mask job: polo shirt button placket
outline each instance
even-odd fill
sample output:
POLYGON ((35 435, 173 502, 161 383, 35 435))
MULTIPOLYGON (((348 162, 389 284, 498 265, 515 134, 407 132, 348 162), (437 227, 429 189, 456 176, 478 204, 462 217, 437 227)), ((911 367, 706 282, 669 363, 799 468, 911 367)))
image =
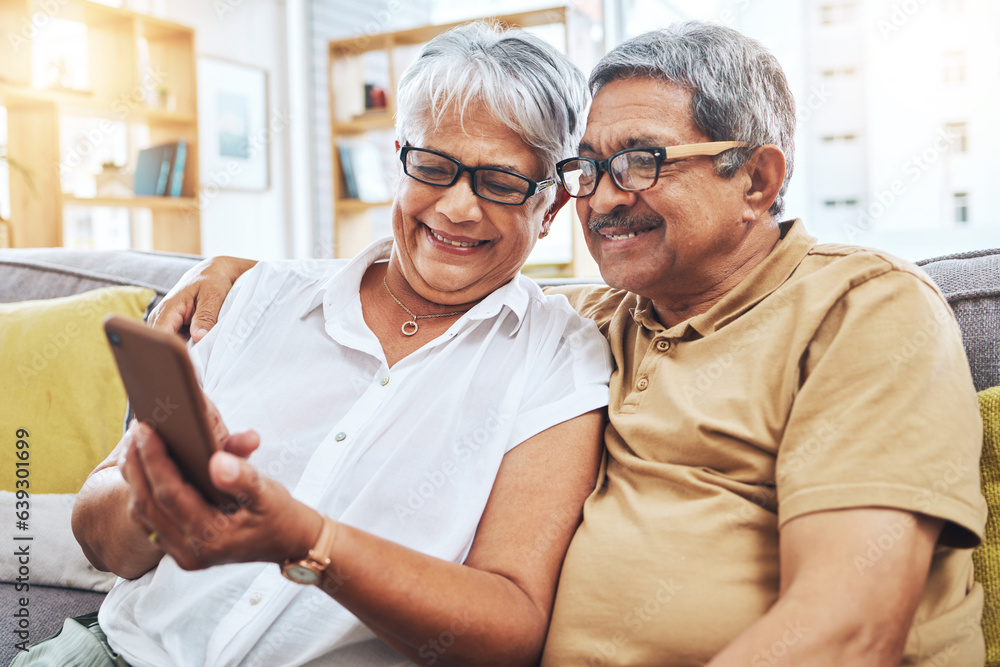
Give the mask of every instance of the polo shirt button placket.
POLYGON ((671 345, 668 340, 658 340, 655 345, 656 349, 660 352, 666 352, 670 349, 671 345))
POLYGON ((648 388, 648 384, 649 384, 647 376, 643 376, 637 381, 636 388, 639 391, 643 391, 648 388))

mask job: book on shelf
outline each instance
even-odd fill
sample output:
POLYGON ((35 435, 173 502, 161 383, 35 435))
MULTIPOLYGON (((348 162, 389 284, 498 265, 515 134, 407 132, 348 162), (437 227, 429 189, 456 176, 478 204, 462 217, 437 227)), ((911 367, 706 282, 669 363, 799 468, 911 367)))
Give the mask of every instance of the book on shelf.
POLYGON ((182 193, 185 168, 186 166, 187 146, 185 141, 178 141, 175 145, 172 162, 170 168, 170 176, 167 184, 166 195, 173 197, 180 197, 182 193))
POLYGON ((345 145, 341 145, 338 150, 340 159, 341 171, 343 177, 344 191, 344 198, 351 199, 358 199, 358 191, 351 159, 351 153, 349 147, 345 145))
POLYGON ((134 180, 134 191, 137 196, 170 196, 177 197, 181 195, 187 150, 186 142, 180 141, 148 148, 139 151, 134 180))
POLYGON ((370 141, 359 141, 341 144, 348 150, 352 173, 357 193, 357 198, 364 202, 373 203, 381 203, 389 201, 391 197, 382 156, 376 144, 370 141))

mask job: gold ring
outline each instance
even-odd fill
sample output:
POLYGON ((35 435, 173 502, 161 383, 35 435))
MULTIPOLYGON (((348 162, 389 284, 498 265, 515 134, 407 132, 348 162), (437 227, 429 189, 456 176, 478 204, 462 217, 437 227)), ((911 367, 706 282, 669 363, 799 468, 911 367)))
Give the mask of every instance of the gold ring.
POLYGON ((160 537, 158 531, 154 530, 147 536, 148 541, 155 546, 157 544, 160 537))

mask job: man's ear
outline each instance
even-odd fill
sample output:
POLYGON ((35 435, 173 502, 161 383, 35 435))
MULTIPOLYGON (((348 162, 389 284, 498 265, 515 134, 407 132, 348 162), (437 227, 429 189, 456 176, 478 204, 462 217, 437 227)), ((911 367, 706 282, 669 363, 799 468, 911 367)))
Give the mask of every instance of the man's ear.
POLYGON ((556 197, 546 212, 543 221, 541 237, 547 235, 551 225, 556 215, 571 198, 568 193, 561 184, 556 184, 556 197))
POLYGON ((758 219, 768 211, 780 192, 785 176, 785 157, 782 151, 775 145, 767 144, 757 148, 754 153, 744 167, 750 179, 750 185, 744 196, 746 207, 744 217, 751 221, 758 219))

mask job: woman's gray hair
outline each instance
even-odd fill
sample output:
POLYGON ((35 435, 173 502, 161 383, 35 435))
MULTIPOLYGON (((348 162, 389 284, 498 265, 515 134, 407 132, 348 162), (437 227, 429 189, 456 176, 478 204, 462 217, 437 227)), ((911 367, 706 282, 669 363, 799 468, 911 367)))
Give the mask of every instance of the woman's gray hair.
MULTIPOLYGON (((780 216, 784 206, 784 197, 793 169, 794 156, 795 104, 785 76, 776 58, 757 41, 722 25, 696 21, 676 23, 665 29, 646 33, 623 43, 600 60, 591 75, 589 83, 592 95, 613 80, 650 76, 692 90, 691 110, 696 127, 713 141, 732 140, 743 141, 755 146, 774 144, 783 151, 786 161, 785 179, 770 212, 775 217, 780 216)), ((717 174, 731 178, 752 154, 752 149, 732 149, 714 158, 717 174)))
POLYGON ((482 103, 490 114, 516 132, 526 144, 534 148, 546 170, 545 178, 556 178, 555 162, 575 154, 585 126, 588 96, 585 76, 576 66, 543 39, 521 29, 504 30, 496 24, 478 21, 442 33, 424 46, 415 62, 407 68, 400 80, 397 99, 396 134, 400 145, 426 131, 428 122, 438 127, 445 114, 456 108, 462 116, 470 105, 482 103))

